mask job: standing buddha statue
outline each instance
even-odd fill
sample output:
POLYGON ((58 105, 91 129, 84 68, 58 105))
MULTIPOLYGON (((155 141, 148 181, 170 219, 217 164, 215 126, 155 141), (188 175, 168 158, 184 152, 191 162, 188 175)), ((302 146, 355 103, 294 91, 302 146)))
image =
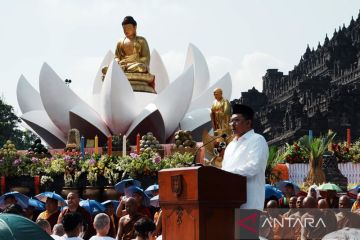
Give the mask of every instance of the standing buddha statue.
POLYGON ((224 99, 222 95, 222 89, 218 88, 215 88, 213 92, 214 94, 215 99, 211 107, 211 121, 215 136, 223 134, 223 133, 230 134, 230 130, 229 123, 231 115, 231 106, 228 100, 224 99))

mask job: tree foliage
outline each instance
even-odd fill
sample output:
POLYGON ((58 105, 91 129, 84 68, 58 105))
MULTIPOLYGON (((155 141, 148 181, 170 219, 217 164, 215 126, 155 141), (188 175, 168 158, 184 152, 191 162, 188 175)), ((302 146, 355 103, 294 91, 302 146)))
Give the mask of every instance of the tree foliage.
POLYGON ((21 122, 21 118, 17 117, 12 106, 5 103, 1 97, 0 99, 0 147, 4 145, 7 140, 11 140, 15 145, 17 149, 25 149, 29 148, 31 144, 37 137, 28 130, 23 130, 18 127, 21 122))

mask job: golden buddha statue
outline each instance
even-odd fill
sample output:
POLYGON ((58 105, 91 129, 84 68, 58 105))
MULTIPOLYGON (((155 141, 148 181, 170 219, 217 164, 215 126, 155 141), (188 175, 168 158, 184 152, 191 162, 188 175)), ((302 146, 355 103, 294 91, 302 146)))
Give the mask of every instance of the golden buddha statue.
POLYGON ((80 149, 80 134, 78 129, 73 128, 68 131, 68 137, 66 145, 65 151, 70 151, 74 150, 79 151, 80 149))
POLYGON ((215 99, 212 105, 211 110, 211 120, 214 133, 215 136, 220 135, 224 133, 230 134, 230 128, 229 123, 231 115, 231 106, 228 100, 224 99, 222 95, 222 89, 218 88, 217 88, 213 91, 215 99))
POLYGON ((149 47, 145 38, 140 36, 136 35, 137 24, 133 17, 129 16, 126 16, 123 21, 122 24, 125 37, 119 41, 116 47, 115 55, 115 59, 123 70, 125 74, 130 82, 132 86, 134 91, 146 92, 150 92, 155 93, 154 87, 155 81, 155 76, 149 73, 150 55, 149 47))

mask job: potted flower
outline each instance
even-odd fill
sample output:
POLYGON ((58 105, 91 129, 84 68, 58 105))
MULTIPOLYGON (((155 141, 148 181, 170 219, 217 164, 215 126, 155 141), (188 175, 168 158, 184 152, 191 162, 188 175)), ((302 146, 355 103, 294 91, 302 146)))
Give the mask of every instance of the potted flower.
POLYGON ((41 186, 43 191, 52 191, 52 184, 54 183, 54 179, 50 176, 45 175, 41 176, 40 183, 41 186))
MULTIPOLYGON (((79 184, 79 179, 81 174, 80 159, 80 154, 76 152, 75 153, 71 153, 71 154, 67 153, 63 156, 64 172, 64 186, 61 192, 61 194, 65 197, 67 196, 69 192, 74 192, 79 193, 78 182, 79 184)), ((60 159, 59 165, 60 164, 62 164, 60 159)))
POLYGON ((100 188, 98 185, 98 178, 101 174, 103 170, 103 169, 99 168, 102 167, 98 164, 99 158, 100 160, 100 155, 94 154, 89 159, 83 160, 81 165, 82 171, 86 173, 86 177, 88 185, 85 188, 83 192, 83 196, 84 198, 100 200, 101 198, 101 193, 100 188))
POLYGON ((118 191, 115 190, 114 186, 120 178, 121 174, 122 174, 122 170, 119 164, 118 165, 119 157, 104 155, 103 155, 98 162, 99 169, 103 169, 102 174, 106 181, 103 191, 103 199, 106 200, 117 200, 119 199, 119 195, 118 191))

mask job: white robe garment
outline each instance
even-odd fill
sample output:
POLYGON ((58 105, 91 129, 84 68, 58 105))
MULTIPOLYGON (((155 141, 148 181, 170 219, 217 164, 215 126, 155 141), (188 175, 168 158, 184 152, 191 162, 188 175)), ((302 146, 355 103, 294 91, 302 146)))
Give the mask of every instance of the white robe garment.
MULTIPOLYGON (((254 209, 263 210, 265 198, 265 173, 269 152, 267 143, 263 136, 255 133, 253 129, 246 133, 236 140, 235 139, 226 147, 222 164, 222 170, 223 170, 244 176, 247 178, 247 202, 239 207, 243 209, 254 209)), ((239 191, 243 191, 242 189, 238 189, 239 191)))

